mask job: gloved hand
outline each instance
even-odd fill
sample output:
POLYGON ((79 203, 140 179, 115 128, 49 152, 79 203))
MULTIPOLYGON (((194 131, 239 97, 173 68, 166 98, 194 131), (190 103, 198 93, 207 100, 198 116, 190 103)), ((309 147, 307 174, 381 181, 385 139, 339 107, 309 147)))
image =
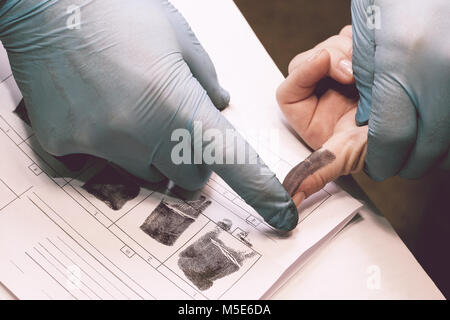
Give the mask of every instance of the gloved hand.
POLYGON ((220 176, 273 227, 283 230, 291 230, 296 226, 298 218, 296 206, 279 181, 239 134, 236 139, 220 139, 235 130, 219 111, 228 105, 230 95, 220 87, 212 63, 181 14, 165 0, 8 0, 0 3, 0 38, 7 50, 15 79, 24 97, 35 134, 45 150, 54 155, 89 154, 109 160, 141 178, 153 182, 168 178, 185 189, 196 190, 204 185, 213 170, 220 176), (188 145, 193 153, 187 156, 193 164, 177 164, 172 157, 181 156, 173 150, 180 142, 176 129, 189 129, 192 140, 188 145), (230 164, 230 155, 241 150, 244 144, 247 156, 254 159, 243 164, 230 164), (204 163, 201 152, 206 149, 216 150, 214 163, 204 163), (209 132, 209 137, 194 136, 195 124, 202 127, 203 133, 209 132))
POLYGON ((361 97, 356 118, 359 124, 369 123, 368 147, 366 161, 366 172, 377 181, 397 174, 406 178, 417 178, 422 176, 432 167, 440 164, 445 168, 450 168, 450 157, 449 153, 450 135, 450 2, 446 0, 352 0, 353 28, 353 65, 358 89, 361 97))

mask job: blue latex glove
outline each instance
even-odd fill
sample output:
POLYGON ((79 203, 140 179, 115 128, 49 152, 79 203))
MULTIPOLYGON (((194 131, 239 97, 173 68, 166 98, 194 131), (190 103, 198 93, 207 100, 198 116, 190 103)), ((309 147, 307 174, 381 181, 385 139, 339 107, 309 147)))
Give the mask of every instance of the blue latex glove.
POLYGON ((440 164, 445 168, 450 168, 449 144, 450 140, 450 0, 352 0, 353 28, 353 63, 356 82, 361 97, 356 118, 358 124, 369 123, 368 147, 366 161, 366 172, 377 181, 397 174, 406 178, 417 178, 422 176, 432 167, 440 164))
MULTIPOLYGON (((218 112, 228 105, 230 95, 219 86, 213 64, 180 13, 168 1, 157 0, 7 0, 0 3, 0 38, 8 53, 14 76, 23 95, 35 134, 45 150, 54 155, 89 154, 109 160, 139 177, 152 182, 157 182, 167 178, 185 189, 194 190, 203 187, 213 170, 219 175, 274 228, 290 231, 297 225, 298 215, 295 205, 278 180, 239 134, 237 139, 247 145, 248 155, 257 157, 257 164, 175 164, 171 158, 172 148, 180 142, 170 140, 175 129, 184 128, 193 131, 194 122, 200 122, 204 132, 212 127, 225 135, 226 130, 233 130, 232 125, 218 112)), ((223 158, 230 152, 235 151, 240 144, 227 141, 223 147, 223 158)), ((218 139, 211 142, 203 142, 203 147, 216 145, 218 139)))

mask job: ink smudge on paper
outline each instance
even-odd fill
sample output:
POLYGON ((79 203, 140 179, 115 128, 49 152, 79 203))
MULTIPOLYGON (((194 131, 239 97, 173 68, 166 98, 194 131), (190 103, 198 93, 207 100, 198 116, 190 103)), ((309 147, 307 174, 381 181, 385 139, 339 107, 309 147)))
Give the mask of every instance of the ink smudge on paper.
POLYGON ((140 186, 137 184, 123 173, 119 173, 116 169, 109 165, 83 185, 82 188, 106 204, 107 206, 116 211, 122 209, 127 202, 136 198, 140 192, 140 186))
POLYGON ((168 246, 172 246, 183 233, 195 220, 212 202, 208 200, 202 195, 199 200, 189 201, 170 201, 162 200, 160 203, 147 218, 140 228, 148 235, 157 241, 168 246))

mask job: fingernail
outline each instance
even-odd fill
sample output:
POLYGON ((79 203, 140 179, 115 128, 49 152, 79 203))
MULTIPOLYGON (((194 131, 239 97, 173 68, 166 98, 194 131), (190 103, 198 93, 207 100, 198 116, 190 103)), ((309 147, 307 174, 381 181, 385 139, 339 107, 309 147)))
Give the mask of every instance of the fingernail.
POLYGON ((292 199, 293 199, 293 200, 297 207, 297 209, 306 198, 306 194, 303 192, 299 192, 295 194, 292 199))
POLYGON ((323 49, 320 50, 311 55, 307 60, 308 62, 311 61, 315 60, 316 58, 320 56, 320 55, 323 51, 323 49))
POLYGON ((340 61, 339 65, 342 71, 349 75, 353 76, 353 72, 352 63, 350 60, 344 59, 340 61))

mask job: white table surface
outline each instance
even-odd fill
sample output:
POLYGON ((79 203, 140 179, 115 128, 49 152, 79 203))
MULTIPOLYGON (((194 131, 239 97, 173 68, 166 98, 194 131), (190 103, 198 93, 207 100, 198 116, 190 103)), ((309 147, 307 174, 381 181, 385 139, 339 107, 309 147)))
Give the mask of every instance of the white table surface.
MULTIPOLYGON (((360 218, 354 221, 329 242, 325 243, 272 298, 278 299, 445 299, 441 293, 395 232, 387 220, 365 207, 360 211, 360 218)), ((173 4, 184 14, 202 43, 214 60, 220 77, 222 71, 235 67, 237 72, 248 73, 257 72, 265 75, 258 78, 259 83, 244 83, 250 87, 257 86, 260 94, 269 94, 273 100, 273 90, 282 79, 282 75, 257 39, 232 0, 172 0, 173 4)), ((221 77, 222 85, 232 92, 234 87, 243 85, 221 77)), ((14 299, 14 295, 0 284, 0 299, 14 299)))

